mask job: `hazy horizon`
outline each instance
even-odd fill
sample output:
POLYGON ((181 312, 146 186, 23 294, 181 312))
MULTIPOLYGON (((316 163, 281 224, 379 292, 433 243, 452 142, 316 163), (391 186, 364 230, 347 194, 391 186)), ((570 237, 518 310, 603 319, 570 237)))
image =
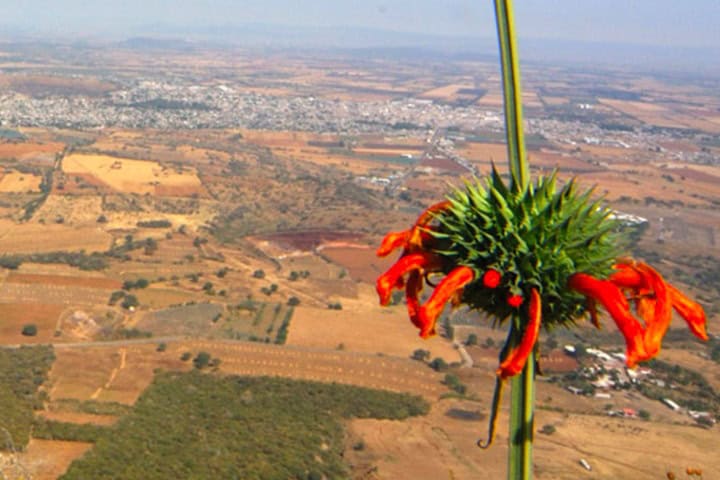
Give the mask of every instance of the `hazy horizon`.
MULTIPOLYGON (((122 2, 71 0, 6 0, 0 7, 0 39, 4 41, 21 40, 121 41, 138 36, 161 37, 265 47, 329 48, 408 47, 478 54, 494 54, 496 48, 493 6, 491 2, 408 0, 360 4, 322 0, 252 0, 240 2, 229 0, 198 1, 182 0, 129 0, 122 2)), ((716 33, 720 18, 720 3, 715 0, 694 0, 691 8, 676 1, 583 0, 574 2, 555 0, 526 0, 515 4, 521 52, 525 61, 565 61, 649 67, 691 68, 704 71, 720 70, 718 62, 707 62, 720 54, 720 36, 716 33)))

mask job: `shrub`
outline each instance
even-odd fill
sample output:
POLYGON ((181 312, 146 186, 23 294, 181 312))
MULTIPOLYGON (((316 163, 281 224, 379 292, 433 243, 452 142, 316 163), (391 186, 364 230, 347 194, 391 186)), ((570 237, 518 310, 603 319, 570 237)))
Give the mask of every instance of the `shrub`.
POLYGON ((37 326, 34 324, 25 324, 21 330, 21 334, 25 336, 36 336, 38 332, 37 326))
POLYGON ((556 432, 556 428, 554 425, 550 424, 546 424, 540 429, 540 433, 547 435, 551 435, 556 432))

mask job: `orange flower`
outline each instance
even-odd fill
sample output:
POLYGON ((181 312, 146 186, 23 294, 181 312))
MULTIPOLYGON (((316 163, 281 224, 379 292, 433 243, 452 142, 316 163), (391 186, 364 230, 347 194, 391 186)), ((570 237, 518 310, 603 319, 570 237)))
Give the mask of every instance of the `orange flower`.
POLYGON ((386 272, 377 279, 376 285, 376 289, 379 296, 381 305, 388 305, 390 301, 392 290, 396 288, 401 288, 404 283, 403 276, 413 271, 418 271, 423 272, 439 267, 439 259, 436 255, 426 252, 414 253, 403 256, 386 272))
POLYGON ((420 334, 421 338, 427 338, 436 334, 435 325, 438 317, 449 300, 466 285, 475 279, 475 274, 473 269, 465 266, 460 266, 455 268, 445 277, 439 283, 426 303, 420 308, 418 317, 419 322, 420 334))
MULTIPOLYGON (((627 365, 633 367, 637 361, 646 360, 655 356, 659 352, 662 340, 670 325, 673 307, 687 323, 693 334, 704 340, 708 339, 705 328, 706 320, 705 314, 701 306, 687 297, 670 284, 666 283, 660 274, 647 264, 630 260, 623 260, 614 266, 616 270, 607 280, 599 280, 585 274, 579 273, 570 277, 568 286, 587 296, 591 305, 596 300, 602 304, 613 318, 626 339, 627 345, 627 365), (634 301, 636 313, 643 320, 644 325, 631 314, 628 302, 622 290, 628 293, 630 299, 634 301)), ((590 309, 591 319, 596 315, 590 309)))
POLYGON ((641 324, 630 312, 627 300, 617 285, 607 280, 600 280, 583 273, 575 273, 568 280, 568 287, 586 296, 601 303, 611 316, 626 340, 626 362, 628 366, 634 367, 638 361, 646 360, 650 358, 647 354, 643 338, 644 330, 641 324))
POLYGON ((531 291, 529 308, 528 313, 528 321, 520 344, 507 355, 500 365, 497 371, 497 375, 503 380, 516 375, 522 371, 527 361, 528 356, 532 351, 536 343, 539 334, 541 321, 541 299, 537 290, 534 287, 531 291))
POLYGON ((447 209, 450 205, 450 201, 443 201, 430 206, 421 213, 414 225, 410 229, 399 232, 389 232, 383 239, 376 253, 380 257, 385 257, 398 248, 403 247, 405 253, 411 253, 422 249, 425 244, 429 243, 432 239, 430 235, 423 231, 432 220, 435 214, 447 209))

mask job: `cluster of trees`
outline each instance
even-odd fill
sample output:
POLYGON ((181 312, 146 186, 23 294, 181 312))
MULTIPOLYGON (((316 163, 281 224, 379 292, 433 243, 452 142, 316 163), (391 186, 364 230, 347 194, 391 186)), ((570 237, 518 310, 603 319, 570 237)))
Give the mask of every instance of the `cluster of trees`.
POLYGON ((103 270, 109 265, 103 254, 95 252, 91 254, 87 254, 83 252, 69 252, 59 251, 57 252, 27 254, 7 255, 0 256, 0 266, 9 269, 17 269, 22 263, 26 262, 48 264, 66 264, 86 271, 103 270))
POLYGON ((26 446, 29 439, 34 417, 33 410, 42 408, 44 396, 38 389, 47 381, 49 370, 55 358, 52 347, 48 346, 34 346, 15 349, 0 349, 0 424, 9 433, 12 445, 8 445, 4 441, 0 443, 0 450, 12 446, 16 448, 22 448, 26 446))
POLYGON ((72 464, 63 479, 101 479, 120 478, 133 479, 200 478, 271 478, 298 479, 347 478, 348 472, 342 457, 344 442, 343 419, 351 417, 397 419, 428 413, 429 405, 420 397, 343 385, 319 383, 276 378, 222 377, 192 371, 188 373, 161 373, 141 397, 130 414, 119 421, 111 431, 99 435, 95 447, 72 464))

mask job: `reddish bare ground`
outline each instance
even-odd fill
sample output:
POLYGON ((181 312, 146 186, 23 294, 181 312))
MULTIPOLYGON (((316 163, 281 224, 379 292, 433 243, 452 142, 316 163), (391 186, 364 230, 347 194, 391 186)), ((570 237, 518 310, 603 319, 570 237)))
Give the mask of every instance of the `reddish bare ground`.
POLYGON ((10 142, 0 142, 0 158, 15 158, 22 157, 29 154, 46 153, 56 153, 62 151, 65 145, 61 143, 42 143, 24 142, 20 143, 10 142))
POLYGON ((309 251, 313 250, 325 242, 352 241, 356 241, 362 238, 362 234, 352 232, 348 232, 327 230, 310 230, 308 231, 284 232, 258 237, 257 239, 271 242, 289 250, 296 250, 309 251))
POLYGON ((395 260, 395 256, 380 258, 375 254, 375 249, 368 247, 361 248, 359 247, 327 247, 322 249, 322 256, 345 268, 353 279, 369 283, 374 284, 378 276, 384 272, 395 260))
MULTIPOLYGON (((63 474, 74 460, 80 457, 93 447, 92 443, 61 441, 49 440, 31 439, 25 451, 17 456, 18 460, 28 472, 33 480, 55 480, 63 474)), ((11 476, 7 478, 17 478, 11 476)))
POLYGON ((99 277, 73 277, 57 275, 48 275, 11 272, 6 279, 7 282, 30 284, 45 284, 69 286, 87 287, 105 289, 119 289, 123 285, 120 281, 112 279, 99 277))
POLYGON ((47 343, 52 341, 57 321, 65 306, 35 303, 0 303, 0 344, 24 344, 47 343), (37 326, 38 332, 36 336, 22 336, 21 331, 25 324, 33 324, 37 326))
POLYGON ((80 424, 91 424, 103 426, 109 426, 115 424, 118 419, 118 417, 110 415, 98 415, 79 412, 57 411, 39 411, 36 415, 48 420, 80 424))

